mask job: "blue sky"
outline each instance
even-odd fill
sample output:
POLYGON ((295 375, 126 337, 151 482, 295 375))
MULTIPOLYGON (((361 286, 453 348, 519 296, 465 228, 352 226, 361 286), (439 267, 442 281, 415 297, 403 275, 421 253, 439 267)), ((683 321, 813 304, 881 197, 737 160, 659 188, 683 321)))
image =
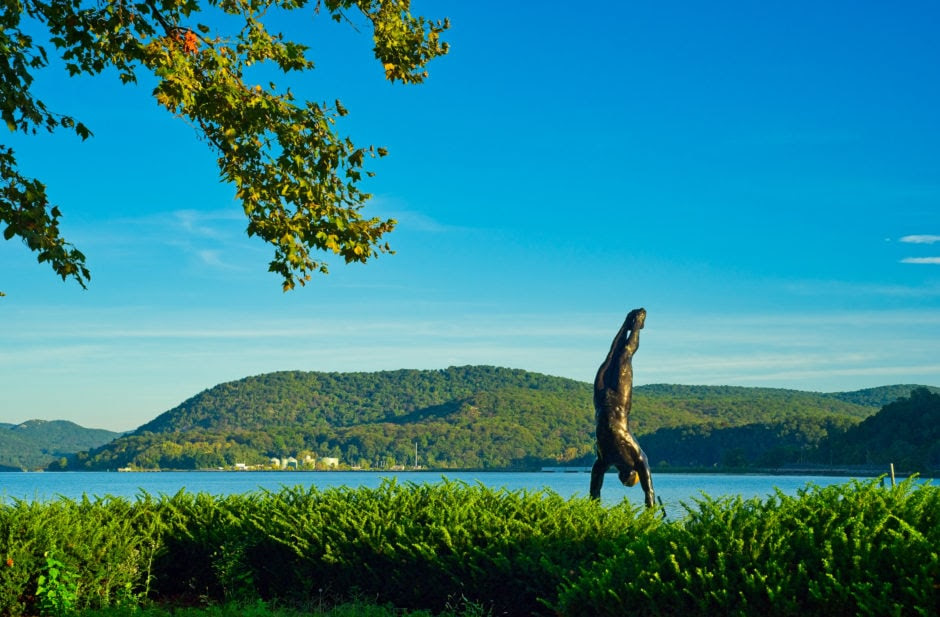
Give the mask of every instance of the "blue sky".
POLYGON ((396 252, 365 265, 333 265, 331 274, 285 295, 266 268, 272 252, 243 233, 246 223, 230 187, 219 183, 213 155, 189 126, 156 107, 147 85, 122 88, 113 76, 68 80, 62 71, 47 71, 37 79, 37 93, 55 110, 73 114, 96 133, 85 144, 70 135, 3 138, 15 149, 22 171, 40 177, 64 213, 62 232, 86 254, 93 276, 88 290, 60 281, 17 241, 0 242, 0 423, 56 418, 113 430, 130 430, 216 383, 277 370, 364 371, 486 363, 591 381, 627 311, 641 305, 650 312, 634 366, 636 383, 722 384, 841 391, 898 383, 940 385, 940 42, 940 5, 934 2, 613 2, 581 10, 570 2, 510 3, 442 1, 413 3, 414 12, 451 19, 451 54, 433 62, 428 83, 410 87, 386 84, 367 35, 306 12, 283 25, 312 44, 317 70, 290 84, 300 94, 320 102, 340 98, 351 114, 339 122, 339 132, 390 150, 364 188, 376 195, 364 212, 400 220, 389 240, 396 252))

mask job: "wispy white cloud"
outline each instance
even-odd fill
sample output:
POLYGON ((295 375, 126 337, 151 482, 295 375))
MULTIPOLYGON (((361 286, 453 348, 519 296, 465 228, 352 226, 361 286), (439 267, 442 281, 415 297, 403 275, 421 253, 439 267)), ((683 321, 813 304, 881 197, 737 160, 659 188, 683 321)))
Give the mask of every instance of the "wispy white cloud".
POLYGON ((201 249, 196 251, 196 254, 203 265, 215 268, 231 270, 244 270, 244 268, 226 261, 223 258, 222 251, 215 249, 201 249))
POLYGON ((931 244, 940 242, 940 235, 908 235, 900 238, 900 242, 919 244, 931 244))
POLYGON ((442 233, 454 231, 460 231, 460 228, 436 220, 431 217, 419 212, 402 210, 395 213, 394 217, 399 223, 398 228, 422 232, 435 233, 442 233))
POLYGON ((158 317, 140 307, 109 310, 103 320, 101 310, 84 312, 76 311, 71 322, 38 326, 43 320, 42 312, 32 315, 30 321, 37 324, 36 331, 9 334, 11 340, 48 340, 65 341, 147 339, 169 340, 252 340, 297 339, 305 337, 330 338, 345 341, 356 339, 368 340, 373 345, 378 338, 487 341, 507 339, 526 340, 541 339, 566 340, 605 339, 617 322, 608 320, 614 326, 600 327, 605 321, 584 315, 555 318, 526 314, 483 315, 462 313, 459 308, 451 309, 452 317, 415 318, 405 315, 391 315, 383 319, 365 318, 356 315, 316 317, 269 317, 259 324, 255 315, 237 311, 173 313, 162 312, 158 317))
POLYGON ((940 296, 940 286, 934 285, 912 285, 852 282, 831 280, 806 280, 785 283, 784 288, 788 291, 795 294, 818 297, 825 296, 833 297, 864 296, 906 298, 940 296))
POLYGON ((453 224, 435 218, 422 211, 414 209, 399 199, 393 197, 379 196, 370 201, 368 205, 373 215, 383 218, 394 218, 398 223, 396 232, 409 231, 438 234, 444 233, 472 231, 472 228, 453 224))
POLYGON ((171 213, 171 220, 181 230, 195 236, 225 240, 231 237, 230 222, 243 220, 244 216, 241 212, 234 208, 233 209, 219 210, 205 212, 193 210, 178 210, 171 213))
MULTIPOLYGON (((94 379, 85 372, 111 375, 114 384, 135 384, 154 395, 144 401, 137 393, 129 397, 117 385, 100 383, 93 407, 110 409, 116 421, 141 423, 208 386, 249 375, 279 370, 367 371, 407 368, 444 368, 449 365, 488 364, 536 371, 590 382, 624 316, 620 313, 582 311, 559 313, 497 312, 485 304, 441 302, 440 306, 389 306, 379 320, 349 304, 309 313, 273 310, 263 315, 247 309, 168 311, 141 306, 71 309, 69 321, 55 320, 53 312, 30 311, 18 316, 19 330, 5 334, 0 351, 0 388, 12 392, 16 383, 42 375, 65 390, 78 391, 94 379)), ((935 350, 940 332, 940 313, 933 310, 894 310, 743 313, 698 313, 652 310, 635 367, 636 384, 663 383, 746 385, 834 391, 897 383, 940 384, 935 350)), ((33 409, 35 417, 57 417, 63 413, 56 400, 41 404, 28 389, 10 409, 33 409)))
POLYGON ((111 246, 115 244, 138 246, 142 243, 155 245, 171 243, 180 236, 223 240, 240 235, 245 225, 236 225, 245 218, 239 207, 206 211, 188 209, 168 211, 148 212, 140 215, 117 217, 78 229, 84 242, 90 242, 104 246, 111 246))
POLYGON ((940 265, 940 257, 909 257, 901 260, 901 263, 914 264, 935 264, 940 265))
POLYGON ((248 239, 244 231, 244 216, 239 208, 206 211, 182 209, 154 216, 152 225, 159 230, 159 236, 155 243, 161 243, 172 247, 181 254, 185 255, 198 265, 217 270, 245 271, 246 254, 250 254, 254 257, 259 249, 256 243, 248 239))

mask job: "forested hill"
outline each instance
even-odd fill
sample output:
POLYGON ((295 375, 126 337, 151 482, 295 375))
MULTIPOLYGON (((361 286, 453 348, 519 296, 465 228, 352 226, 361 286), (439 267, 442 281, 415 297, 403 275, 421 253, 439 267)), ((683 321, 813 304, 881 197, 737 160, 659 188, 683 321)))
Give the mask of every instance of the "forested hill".
MULTIPOLYGON (((482 366, 467 366, 436 370, 406 370, 363 373, 279 372, 250 377, 207 389, 111 444, 75 456, 67 465, 72 469, 112 469, 121 467, 190 469, 265 464, 272 457, 337 457, 345 465, 368 468, 413 464, 417 444, 420 466, 434 468, 529 469, 547 465, 589 462, 593 447, 593 413, 591 384, 519 370, 482 366)), ((757 424, 778 427, 781 432, 797 433, 798 442, 805 434, 816 440, 832 429, 842 430, 877 412, 880 406, 844 401, 839 394, 823 394, 774 389, 655 385, 636 388, 632 419, 635 433, 650 440, 657 431, 705 427, 710 431, 757 424)), ((653 462, 669 463, 668 457, 651 455, 653 462)), ((877 400, 877 393, 867 393, 865 402, 877 400)))
POLYGON ((834 393, 829 395, 840 400, 866 406, 873 406, 879 408, 911 395, 912 391, 925 387, 929 392, 940 393, 940 388, 913 384, 897 385, 865 389, 849 392, 834 393))
POLYGON ((851 427, 844 433, 832 434, 820 445, 818 457, 823 462, 830 461, 849 464, 859 461, 884 467, 891 463, 904 470, 940 469, 940 389, 920 387, 910 392, 908 397, 889 403, 878 413, 851 427))
POLYGON ((53 460, 73 455, 77 452, 112 442, 120 433, 99 429, 89 429, 65 420, 46 421, 42 420, 30 420, 19 424, 0 424, 0 470, 14 470, 43 468, 53 460))
POLYGON ((187 431, 195 428, 248 430, 288 425, 325 426, 336 428, 383 422, 408 423, 427 417, 449 413, 447 407, 480 393, 521 389, 527 392, 560 395, 580 406, 590 402, 590 390, 585 383, 525 371, 484 366, 469 366, 436 371, 405 370, 364 373, 280 372, 265 374, 219 385, 201 393, 139 428, 137 432, 187 431))
MULTIPOLYGON (((725 386, 695 386, 656 384, 636 387, 631 429, 638 435, 655 432, 660 429, 704 425, 719 427, 739 426, 756 423, 771 423, 807 417, 818 418, 829 416, 859 420, 874 414, 884 403, 877 402, 880 396, 873 392, 858 402, 850 400, 852 393, 837 393, 829 394, 783 389, 725 386)), ((890 386, 882 389, 894 391, 894 387, 890 386)), ((909 388, 900 395, 911 393, 909 388)))

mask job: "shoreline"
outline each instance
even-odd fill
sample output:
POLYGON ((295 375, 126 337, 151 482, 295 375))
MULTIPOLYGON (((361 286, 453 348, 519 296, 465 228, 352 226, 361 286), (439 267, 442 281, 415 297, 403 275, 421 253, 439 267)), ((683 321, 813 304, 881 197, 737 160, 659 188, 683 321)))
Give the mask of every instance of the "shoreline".
MULTIPOLYGON (((591 466, 548 466, 537 469, 452 468, 356 469, 221 469, 134 469, 126 468, 103 470, 2 470, 6 473, 144 473, 262 473, 267 474, 318 473, 329 474, 338 472, 353 473, 432 473, 436 474, 459 473, 534 473, 557 474, 590 474, 591 466)), ((683 467, 654 468, 650 471, 655 474, 717 475, 792 476, 817 476, 873 478, 892 475, 890 467, 869 465, 861 466, 814 466, 767 468, 721 468, 683 467)), ((912 471, 894 469, 894 477, 901 478, 916 476, 923 478, 940 478, 940 470, 928 470, 912 471)), ((615 474, 615 470, 611 469, 606 473, 615 474)))

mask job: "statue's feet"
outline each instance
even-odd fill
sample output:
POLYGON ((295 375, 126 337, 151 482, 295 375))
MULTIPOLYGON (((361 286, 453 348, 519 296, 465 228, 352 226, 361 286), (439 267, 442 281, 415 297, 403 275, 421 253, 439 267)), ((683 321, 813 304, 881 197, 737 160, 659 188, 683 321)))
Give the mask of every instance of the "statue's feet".
POLYGON ((645 309, 642 308, 631 311, 630 315, 632 318, 632 322, 631 329, 638 330, 643 328, 645 323, 646 313, 645 309))

